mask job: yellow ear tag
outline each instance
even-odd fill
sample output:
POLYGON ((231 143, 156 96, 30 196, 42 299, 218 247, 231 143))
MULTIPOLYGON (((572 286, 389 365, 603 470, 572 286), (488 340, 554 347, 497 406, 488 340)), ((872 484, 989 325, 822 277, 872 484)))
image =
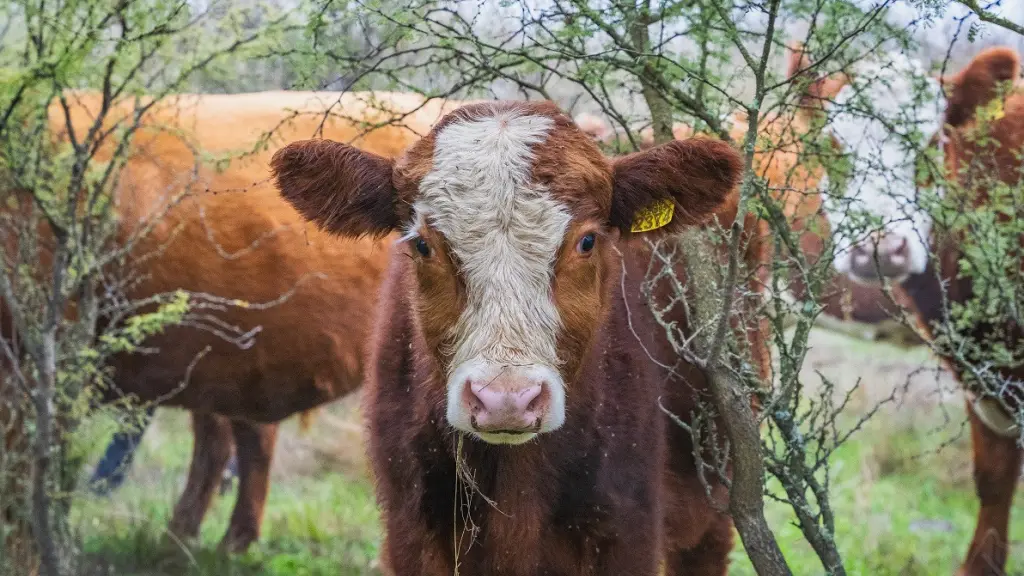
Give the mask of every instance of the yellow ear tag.
POLYGON ((997 98, 992 100, 988 105, 979 107, 976 112, 977 118, 983 122, 994 122, 1002 119, 1005 115, 1005 111, 1002 100, 997 98))
POLYGON ((635 216, 631 229, 634 233, 651 231, 665 226, 672 221, 674 210, 674 203, 669 199, 663 199, 655 202, 649 206, 638 211, 635 216))

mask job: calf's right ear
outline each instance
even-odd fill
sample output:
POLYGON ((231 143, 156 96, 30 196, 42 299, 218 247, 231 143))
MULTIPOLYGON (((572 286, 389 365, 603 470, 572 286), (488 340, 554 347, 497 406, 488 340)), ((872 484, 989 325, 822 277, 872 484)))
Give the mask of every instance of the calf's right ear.
POLYGON ((322 230, 347 237, 375 236, 381 238, 399 227, 400 221, 396 207, 398 196, 392 181, 393 161, 342 143, 321 139, 294 142, 276 152, 271 161, 273 177, 280 194, 307 220, 313 222, 322 230))

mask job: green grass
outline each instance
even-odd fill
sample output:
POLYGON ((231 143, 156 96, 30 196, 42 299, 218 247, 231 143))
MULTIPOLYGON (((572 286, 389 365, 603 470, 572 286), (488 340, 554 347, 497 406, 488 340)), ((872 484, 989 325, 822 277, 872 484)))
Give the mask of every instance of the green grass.
POLYGON ((141 493, 118 495, 136 512, 131 515, 113 513, 100 501, 81 506, 83 549, 92 564, 106 569, 110 575, 183 575, 196 576, 259 575, 278 576, 293 575, 310 576, 375 574, 371 567, 375 562, 379 538, 376 509, 368 485, 330 473, 322 478, 301 480, 275 486, 267 506, 262 540, 245 555, 230 557, 217 553, 216 546, 227 525, 234 494, 228 494, 216 504, 204 525, 198 546, 186 546, 167 537, 165 529, 172 503, 168 498, 151 498, 141 493))
MULTIPOLYGON (((836 519, 836 537, 848 574, 882 576, 952 575, 962 560, 973 533, 978 506, 970 473, 969 439, 963 437, 937 451, 940 440, 922 426, 902 427, 877 423, 838 451, 832 461, 833 477, 831 499, 836 519)), ((787 505, 769 501, 767 508, 768 519, 795 574, 822 574, 823 570, 810 547, 804 540, 787 505)), ((1012 547, 1007 574, 1024 574, 1024 495, 1018 493, 1011 528, 1012 547)), ((744 575, 756 574, 739 545, 734 552, 731 574, 744 575)))
MULTIPOLYGON (((218 553, 215 548, 225 532, 235 498, 234 488, 215 501, 203 524, 198 543, 179 543, 165 532, 176 499, 184 483, 191 447, 191 436, 187 416, 179 411, 161 410, 145 438, 126 483, 108 499, 86 495, 77 501, 71 521, 78 531, 87 563, 95 574, 126 576, 287 576, 352 576, 379 573, 374 570, 380 537, 377 512, 370 484, 361 474, 322 470, 308 476, 292 476, 276 467, 264 518, 261 541, 246 554, 232 557, 218 553)), ((101 451, 109 435, 109 425, 102 425, 106 433, 85 432, 101 451)), ((288 424, 282 434, 295 437, 295 426, 288 424)), ((287 462, 288 455, 282 455, 279 447, 278 457, 287 462)))
MULTIPOLYGON (((286 423, 281 434, 260 544, 244 555, 229 558, 214 551, 226 528, 234 498, 233 491, 218 499, 207 518, 198 543, 186 546, 167 538, 164 527, 183 484, 191 448, 191 435, 186 414, 163 410, 148 432, 126 484, 109 498, 82 497, 75 505, 73 522, 92 570, 87 576, 374 575, 380 536, 378 517, 358 442, 351 430, 354 419, 351 408, 332 406, 307 437, 300 437, 293 422, 286 423)), ((971 477, 969 437, 964 429, 962 404, 956 399, 944 411, 932 406, 906 405, 899 409, 884 410, 834 456, 832 463, 832 499, 836 520, 836 537, 850 575, 884 576, 952 575, 962 558, 973 532, 977 505, 971 477)), ((928 360, 921 350, 906 351, 829 335, 817 335, 808 371, 832 369, 838 377, 852 372, 864 377, 865 393, 853 412, 870 405, 872 388, 889 384, 883 378, 928 360)), ((816 575, 824 573, 809 546, 803 539, 786 504, 768 502, 766 514, 796 575, 816 575)), ((1024 575, 1024 490, 1018 492, 1011 529, 1012 545, 1009 574, 1024 575)), ((84 428, 81 436, 91 452, 88 462, 95 463, 109 436, 111 426, 100 421, 84 428)), ((754 574, 738 540, 730 573, 742 576, 754 574)))

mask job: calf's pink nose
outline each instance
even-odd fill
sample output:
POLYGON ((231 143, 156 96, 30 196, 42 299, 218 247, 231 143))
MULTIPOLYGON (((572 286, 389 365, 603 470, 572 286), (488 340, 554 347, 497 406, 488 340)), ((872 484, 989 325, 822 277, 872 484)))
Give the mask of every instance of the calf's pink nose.
POLYGON ((484 432, 504 432, 517 433, 534 431, 539 428, 542 419, 549 409, 550 395, 546 382, 534 383, 524 386, 509 387, 493 381, 485 382, 466 381, 463 391, 463 402, 471 417, 471 421, 475 429, 484 432))

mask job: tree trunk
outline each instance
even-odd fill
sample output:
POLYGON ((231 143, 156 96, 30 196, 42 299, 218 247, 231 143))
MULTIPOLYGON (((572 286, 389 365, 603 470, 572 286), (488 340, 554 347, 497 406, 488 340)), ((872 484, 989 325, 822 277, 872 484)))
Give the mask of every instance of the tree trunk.
POLYGON ((35 540, 40 556, 42 576, 60 576, 60 566, 58 553, 51 521, 51 500, 49 490, 51 455, 53 444, 54 399, 56 387, 56 335, 53 331, 45 334, 42 343, 42 357, 41 376, 34 391, 34 402, 36 414, 36 432, 34 446, 34 461, 32 483, 32 523, 35 540))

